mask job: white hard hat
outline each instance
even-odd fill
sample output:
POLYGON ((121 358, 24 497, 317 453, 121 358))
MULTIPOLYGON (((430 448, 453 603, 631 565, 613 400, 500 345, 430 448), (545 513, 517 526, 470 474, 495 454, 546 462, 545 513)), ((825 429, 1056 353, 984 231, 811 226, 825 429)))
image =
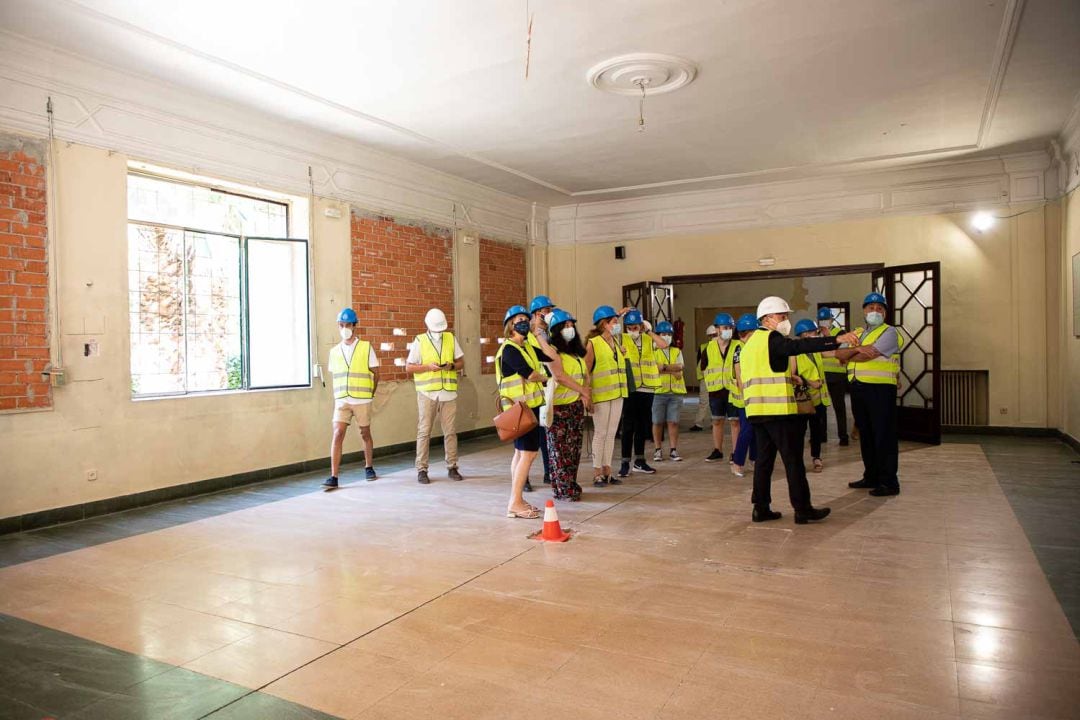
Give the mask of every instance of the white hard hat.
POLYGON ((428 330, 432 332, 442 332, 446 330, 448 326, 446 316, 442 310, 434 308, 428 311, 425 317, 425 324, 428 330))
POLYGON ((709 336, 716 335, 717 333, 717 328, 713 325, 709 324, 705 330, 705 334, 709 336))
POLYGON ((763 299, 759 304, 757 308, 756 316, 759 320, 765 316, 770 314, 781 313, 790 313, 791 311, 787 301, 782 298, 774 296, 770 296, 763 299))

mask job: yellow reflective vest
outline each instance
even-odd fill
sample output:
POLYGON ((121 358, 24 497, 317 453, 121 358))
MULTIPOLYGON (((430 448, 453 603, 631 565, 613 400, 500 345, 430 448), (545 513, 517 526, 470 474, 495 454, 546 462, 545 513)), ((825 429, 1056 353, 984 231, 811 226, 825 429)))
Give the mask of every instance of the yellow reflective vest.
POLYGON ((544 387, 542 383, 525 380, 517 373, 507 376, 503 376, 501 361, 503 353, 508 344, 512 344, 518 349, 528 365, 533 371, 541 372, 541 364, 532 347, 527 342, 523 345, 518 345, 510 340, 504 340, 497 353, 495 359, 496 379, 501 406, 504 410, 510 407, 517 401, 521 401, 531 408, 536 408, 544 403, 544 387))
POLYGON ((622 335, 622 345, 625 356, 630 362, 635 385, 635 391, 654 393, 661 383, 657 367, 655 355, 656 349, 651 336, 644 333, 640 336, 641 344, 640 351, 635 341, 625 331, 622 335))
MULTIPOLYGON (((822 362, 825 373, 831 373, 842 374, 848 372, 841 362, 835 357, 823 357, 822 362)), ((841 328, 835 326, 830 332, 831 336, 835 337, 841 334, 841 328)))
MULTIPOLYGON (((847 366, 848 380, 871 384, 886 384, 897 385, 900 368, 900 355, 898 353, 888 357, 879 357, 871 360, 857 361, 849 361, 847 366)), ((855 333, 860 336, 859 346, 873 345, 880 336, 891 326, 885 323, 867 332, 864 328, 855 329, 855 333)), ((903 335, 897 330, 898 349, 902 349, 904 342, 903 335)))
POLYGON ((351 398, 356 399, 372 399, 375 388, 374 375, 369 367, 370 345, 369 341, 357 340, 351 360, 347 362, 344 350, 339 346, 331 350, 329 368, 332 375, 334 394, 335 399, 351 398))
POLYGON ((794 383, 790 369, 790 363, 786 363, 784 371, 779 373, 773 371, 769 362, 768 340, 771 330, 759 329, 746 341, 740 355, 740 364, 744 390, 743 397, 747 417, 764 416, 795 415, 798 411, 794 393, 794 383))
POLYGON ((707 343, 706 354, 707 363, 704 373, 704 379, 708 392, 714 392, 725 389, 738 393, 734 369, 735 350, 742 342, 733 338, 728 345, 726 354, 722 353, 718 340, 712 340, 707 343))
MULTIPOLYGON (((559 353, 562 370, 576 382, 583 387, 586 382, 585 359, 568 353, 559 353)), ((581 394, 568 387, 560 384, 556 387, 554 394, 554 405, 558 406, 571 404, 578 401, 581 394)))
POLYGON ((625 366, 625 358, 619 343, 615 343, 614 348, 601 336, 596 336, 589 340, 593 347, 594 365, 590 378, 591 386, 591 398, 593 403, 598 403, 628 397, 628 389, 625 366))
POLYGON ((442 332, 440 351, 437 351, 429 335, 425 333, 415 337, 414 342, 419 344, 421 365, 434 363, 444 365, 449 365, 449 368, 436 371, 416 373, 414 377, 415 389, 420 392, 436 392, 442 390, 456 392, 458 388, 458 375, 454 367, 455 360, 454 356, 456 344, 453 334, 449 332, 442 332))
POLYGON ((797 373, 806 381, 820 381, 822 384, 820 388, 808 388, 810 397, 815 406, 831 406, 831 397, 825 379, 823 364, 824 359, 819 352, 806 355, 797 355, 797 373))
MULTIPOLYGON (((701 367, 699 361, 695 365, 695 376, 698 381, 702 381, 704 378, 704 372, 701 367)), ((708 343, 701 343, 699 347, 698 359, 706 353, 706 347, 708 343)))
MULTIPOLYGON (((674 394, 681 395, 687 393, 683 372, 674 375, 667 373, 658 373, 660 384, 655 392, 659 394, 674 394)), ((681 350, 676 347, 672 346, 668 348, 655 350, 657 362, 664 365, 674 365, 683 364, 683 358, 681 350)))

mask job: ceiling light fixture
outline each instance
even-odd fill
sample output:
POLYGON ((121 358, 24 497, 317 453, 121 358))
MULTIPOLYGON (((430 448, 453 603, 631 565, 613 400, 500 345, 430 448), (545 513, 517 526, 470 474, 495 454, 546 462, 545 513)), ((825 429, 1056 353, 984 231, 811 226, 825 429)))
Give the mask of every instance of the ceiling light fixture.
POLYGON ((595 88, 615 94, 639 97, 638 132, 645 130, 644 103, 646 96, 670 92, 684 87, 694 80, 698 70, 696 65, 688 60, 674 56, 649 53, 638 53, 611 58, 590 68, 586 75, 587 81, 595 88))
POLYGON ((988 212, 977 212, 972 219, 972 225, 977 231, 981 233, 989 229, 995 224, 996 218, 988 212))

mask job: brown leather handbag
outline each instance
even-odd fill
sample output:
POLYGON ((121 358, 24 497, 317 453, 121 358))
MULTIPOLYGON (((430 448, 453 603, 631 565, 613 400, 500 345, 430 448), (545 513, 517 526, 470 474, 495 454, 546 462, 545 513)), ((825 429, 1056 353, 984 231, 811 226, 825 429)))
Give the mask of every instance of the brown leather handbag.
POLYGON ((538 426, 538 421, 534 411, 523 402, 519 400, 505 410, 494 417, 493 422, 501 441, 507 441, 514 440, 526 434, 538 426))

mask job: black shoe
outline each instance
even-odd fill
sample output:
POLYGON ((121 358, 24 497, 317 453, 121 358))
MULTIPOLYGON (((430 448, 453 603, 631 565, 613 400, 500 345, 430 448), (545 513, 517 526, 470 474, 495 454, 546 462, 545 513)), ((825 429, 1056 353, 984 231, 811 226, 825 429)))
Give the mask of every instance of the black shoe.
POLYGON ((335 489, 339 487, 338 477, 334 476, 331 476, 322 483, 322 487, 329 489, 335 489))
POLYGON ((365 477, 367 481, 373 481, 377 479, 377 475, 375 469, 372 467, 365 467, 365 477))
POLYGON ((597 476, 594 478, 593 485, 595 487, 604 487, 608 485, 608 481, 607 477, 603 476, 597 476))
POLYGON ((689 432, 701 432, 705 429, 700 426, 695 424, 696 425, 692 425, 689 429, 689 432))
POLYGON ((758 523, 780 519, 783 515, 777 511, 773 511, 767 507, 762 508, 758 507, 754 507, 752 514, 752 522, 758 523))
POLYGON ((430 484, 430 479, 427 470, 419 470, 417 478, 418 483, 423 484, 430 484))
POLYGON ((632 472, 648 474, 655 474, 656 470, 647 464, 644 459, 635 461, 632 467, 632 472))
POLYGON ((608 476, 606 479, 608 485, 620 485, 624 482, 618 477, 608 476))
POLYGON ((871 489, 876 487, 876 485, 864 479, 854 482, 848 483, 848 487, 854 489, 871 489))
POLYGON ((839 446, 845 447, 850 445, 848 438, 843 438, 839 440, 839 446))
POLYGON ((869 495, 876 497, 885 497, 899 495, 900 491, 899 487, 890 487, 880 486, 870 490, 869 495))
POLYGON ((629 476, 630 472, 630 463, 627 461, 623 461, 620 466, 618 473, 618 478, 624 478, 629 476))
POLYGON ((569 500, 573 502, 580 501, 582 494, 583 490, 581 486, 574 480, 571 484, 569 492, 569 500))
POLYGON ((527 478, 526 480, 523 489, 524 492, 533 492, 533 486, 532 488, 531 483, 527 478))
POLYGON ((549 485, 553 482, 552 481, 549 475, 545 474, 543 478, 543 483, 549 485))
POLYGON ((720 450, 714 449, 710 455, 706 458, 706 462, 712 462, 724 459, 724 455, 720 450))
POLYGON ((457 467, 452 467, 448 469, 448 476, 450 480, 457 481, 461 481, 464 479, 457 467))
POLYGON ((811 508, 807 511, 795 511, 795 524, 806 524, 811 521, 820 521, 827 517, 830 513, 831 509, 827 507, 823 508, 811 508))

